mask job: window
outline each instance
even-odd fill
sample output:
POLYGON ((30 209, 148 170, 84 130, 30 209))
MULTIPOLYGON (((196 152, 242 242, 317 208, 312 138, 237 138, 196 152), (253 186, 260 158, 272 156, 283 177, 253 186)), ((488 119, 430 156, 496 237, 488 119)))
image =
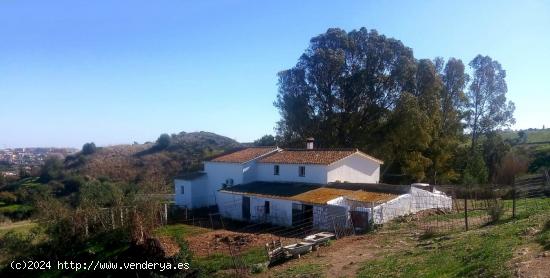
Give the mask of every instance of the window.
POLYGON ((224 183, 228 186, 232 186, 234 183, 233 179, 226 179, 226 183, 224 183))
POLYGON ((274 175, 279 175, 280 170, 279 165, 274 165, 274 175))
POLYGON ((180 194, 184 194, 184 186, 180 186, 180 194))
POLYGON ((265 201, 264 204, 264 210, 265 214, 270 214, 270 203, 269 201, 265 201))
POLYGON ((301 177, 305 177, 305 166, 299 166, 299 176, 301 177))

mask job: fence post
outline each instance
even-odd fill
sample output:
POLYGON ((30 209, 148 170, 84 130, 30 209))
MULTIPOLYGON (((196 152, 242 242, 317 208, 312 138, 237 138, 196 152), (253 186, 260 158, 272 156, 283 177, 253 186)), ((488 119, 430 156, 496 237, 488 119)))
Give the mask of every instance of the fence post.
POLYGON ((512 218, 516 219, 516 192, 515 179, 514 179, 512 187, 512 196, 513 200, 512 205, 512 218))
POLYGON ((168 212, 167 203, 165 203, 164 206, 164 220, 166 226, 168 223, 168 212))
POLYGON ((464 210, 465 224, 465 228, 467 232, 469 228, 468 221, 468 203, 467 205, 468 199, 468 192, 466 192, 464 196, 464 210))

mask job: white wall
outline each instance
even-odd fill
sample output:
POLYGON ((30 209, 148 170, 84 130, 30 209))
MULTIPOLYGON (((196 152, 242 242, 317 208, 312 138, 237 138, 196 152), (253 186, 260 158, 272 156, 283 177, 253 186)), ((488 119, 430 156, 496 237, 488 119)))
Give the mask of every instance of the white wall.
POLYGON ((176 205, 180 206, 184 206, 190 208, 197 208, 212 205, 208 203, 208 199, 207 176, 205 175, 200 177, 193 180, 184 180, 176 179, 174 180, 175 190, 175 201, 176 205), (181 187, 184 186, 184 191, 182 195, 181 187))
POLYGON ((190 182, 186 180, 175 179, 174 181, 175 189, 174 194, 175 192, 175 204, 182 207, 186 207, 191 208, 192 206, 191 200, 192 196, 192 191, 190 187, 190 182), (184 194, 182 194, 181 189, 182 185, 184 188, 184 194))
POLYGON ((287 226, 292 226, 292 205, 293 201, 289 200, 260 197, 250 196, 251 221, 256 222, 266 222, 271 223, 276 225, 287 226), (269 215, 265 215, 264 207, 265 201, 270 201, 270 211, 269 215))
POLYGON ((322 184, 327 184, 327 169, 326 165, 296 164, 284 164, 262 163, 257 163, 257 180, 261 181, 276 182, 298 182, 322 184), (305 166, 305 176, 300 178, 299 174, 299 166, 305 166), (274 165, 279 165, 279 175, 274 175, 274 165))
POLYGON ((207 161, 209 162, 204 162, 204 171, 207 173, 209 186, 211 186, 213 190, 217 190, 221 188, 223 183, 225 183, 227 179, 233 179, 235 185, 243 183, 243 165, 239 163, 226 163, 207 161))
MULTIPOLYGON (((255 222, 266 222, 283 226, 292 226, 292 204, 294 201, 282 199, 267 198, 263 197, 250 196, 250 221, 255 222), (265 200, 270 202, 270 214, 266 216, 263 209, 265 200)), ((244 195, 225 192, 217 192, 216 196, 217 202, 218 200, 219 211, 222 216, 228 218, 241 221, 245 221, 242 215, 242 199, 244 195)))
POLYGON ((432 192, 412 187, 410 193, 401 195, 398 197, 386 203, 374 207, 373 215, 375 224, 381 224, 389 221, 399 216, 405 215, 418 212, 424 210, 436 208, 439 209, 452 209, 452 198, 441 192, 432 192))
POLYGON ((225 192, 216 192, 216 199, 218 204, 219 212, 223 217, 232 219, 237 220, 243 220, 242 215, 242 195, 229 193, 225 192))
POLYGON ((380 174, 380 164, 377 163, 359 154, 354 154, 350 156, 334 163, 328 166, 328 171, 327 178, 328 182, 334 182, 338 181, 342 182, 361 183, 378 183, 380 174))
POLYGON ((251 161, 249 162, 241 165, 243 174, 242 183, 244 184, 256 181, 257 177, 257 165, 256 161, 251 161))

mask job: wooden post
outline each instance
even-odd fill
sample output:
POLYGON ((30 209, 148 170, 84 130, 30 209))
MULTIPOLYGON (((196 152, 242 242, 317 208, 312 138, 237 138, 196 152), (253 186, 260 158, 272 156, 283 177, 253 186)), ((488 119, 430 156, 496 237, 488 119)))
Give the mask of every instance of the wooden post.
POLYGON ((112 229, 114 230, 116 228, 115 223, 115 219, 113 210, 111 207, 110 211, 111 213, 112 229))
POLYGON ((335 223, 334 218, 332 218, 333 226, 335 233, 334 231, 335 235, 335 238, 338 239, 338 233, 337 232, 335 223))
POLYGON ((86 215, 84 219, 85 221, 85 237, 87 238, 89 234, 88 225, 88 219, 86 215))
POLYGON ((468 206, 467 201, 468 203, 468 197, 467 192, 464 197, 464 210, 465 224, 465 228, 467 232, 469 228, 468 221, 468 206))
POLYGON ((124 225, 123 210, 123 208, 120 208, 120 213, 121 227, 125 226, 124 225))
POLYGON ((168 212, 167 205, 165 202, 164 207, 164 220, 166 226, 168 223, 168 212))
POLYGON ((516 184, 514 181, 514 184, 512 186, 512 218, 516 218, 516 184))

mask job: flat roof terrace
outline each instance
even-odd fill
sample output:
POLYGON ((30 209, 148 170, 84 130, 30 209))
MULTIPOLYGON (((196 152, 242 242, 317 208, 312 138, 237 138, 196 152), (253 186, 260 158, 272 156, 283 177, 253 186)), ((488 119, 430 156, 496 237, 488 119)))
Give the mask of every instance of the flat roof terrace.
POLYGON ((377 191, 371 191, 366 188, 361 188, 361 186, 349 186, 350 189, 344 188, 334 188, 334 186, 329 187, 325 185, 302 183, 266 182, 254 182, 246 184, 234 186, 219 190, 222 192, 278 199, 284 199, 297 201, 305 203, 318 204, 327 204, 328 201, 341 197, 362 202, 381 202, 388 201, 397 197, 398 195, 391 192, 380 192, 380 186, 376 187, 377 191))

